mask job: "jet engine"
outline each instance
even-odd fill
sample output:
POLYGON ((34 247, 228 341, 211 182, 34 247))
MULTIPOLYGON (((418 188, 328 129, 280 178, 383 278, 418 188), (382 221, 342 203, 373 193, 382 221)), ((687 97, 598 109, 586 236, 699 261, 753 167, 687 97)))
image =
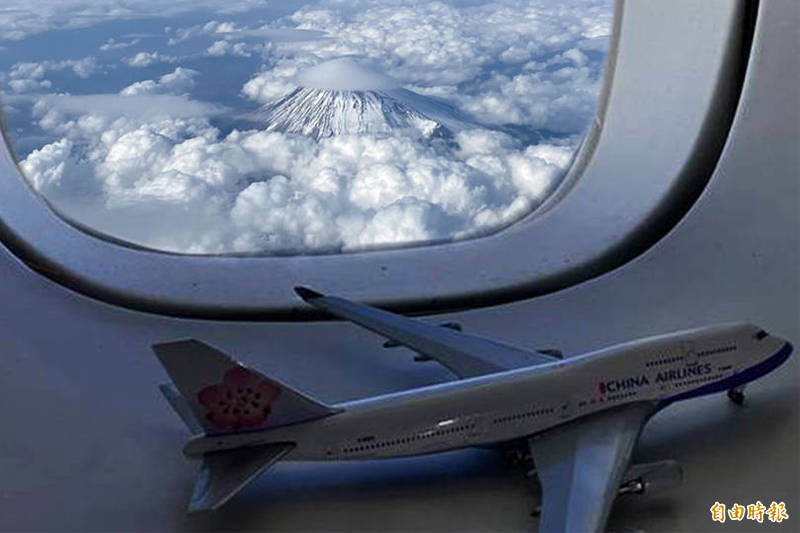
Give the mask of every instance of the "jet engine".
MULTIPOLYGON (((682 484, 683 474, 681 466, 675 460, 665 460, 656 462, 638 464, 630 467, 624 477, 619 489, 618 495, 637 494, 652 494, 677 488, 682 484)), ((536 506, 531 513, 532 516, 540 516, 541 506, 536 506)), ((525 475, 529 478, 537 476, 534 468, 525 475)))
POLYGON ((619 494, 651 494, 676 488, 682 484, 683 478, 683 472, 681 467, 675 460, 666 460, 656 462, 639 464, 631 466, 625 475, 624 480, 619 490, 619 494))

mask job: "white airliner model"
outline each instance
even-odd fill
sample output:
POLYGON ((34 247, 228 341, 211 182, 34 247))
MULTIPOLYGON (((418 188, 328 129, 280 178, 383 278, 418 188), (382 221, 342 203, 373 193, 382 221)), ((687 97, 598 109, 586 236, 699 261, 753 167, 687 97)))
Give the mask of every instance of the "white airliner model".
POLYGON ((494 446, 523 442, 529 447, 542 488, 540 531, 599 531, 604 528, 615 496, 628 492, 644 493, 655 487, 680 484, 681 469, 672 461, 630 466, 630 457, 644 424, 657 411, 676 401, 726 390, 734 401, 742 402, 744 385, 781 365, 792 354, 792 344, 749 324, 726 324, 646 338, 565 359, 555 350, 530 351, 460 332, 456 324, 434 325, 300 287, 295 290, 309 304, 366 328, 390 340, 385 346, 403 345, 418 353, 417 360, 437 360, 460 380, 329 406, 240 364, 219 351, 194 339, 165 343, 152 347, 175 384, 161 386, 163 393, 194 435, 183 449, 187 457, 203 459, 189 507, 190 512, 217 509, 277 460, 357 460, 419 455, 472 446, 494 446))

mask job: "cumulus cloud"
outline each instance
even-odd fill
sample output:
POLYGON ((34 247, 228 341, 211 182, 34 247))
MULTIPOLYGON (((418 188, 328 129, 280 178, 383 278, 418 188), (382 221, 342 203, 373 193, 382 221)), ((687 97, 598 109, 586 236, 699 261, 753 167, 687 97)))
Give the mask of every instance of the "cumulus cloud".
POLYGON ((135 56, 124 59, 124 62, 131 67, 146 67, 158 62, 173 63, 177 61, 177 57, 161 54, 157 52, 138 52, 135 56))
MULTIPOLYGON (((403 105, 434 119, 438 112, 456 117, 455 125, 428 136, 381 129, 350 130, 320 139, 271 129, 268 124, 225 126, 232 113, 190 98, 187 93, 200 94, 209 73, 180 67, 162 77, 139 81, 121 89, 120 95, 54 95, 35 98, 34 119, 50 140, 29 153, 20 164, 33 185, 66 215, 121 238, 156 248, 188 253, 263 252, 293 253, 353 250, 374 246, 468 237, 495 230, 524 216, 548 195, 569 165, 578 139, 594 110, 611 18, 608 0, 512 0, 439 2, 374 0, 304 2, 286 17, 248 27, 242 18, 167 29, 165 36, 177 54, 194 48, 194 61, 223 56, 256 57, 263 62, 261 68, 242 77, 237 89, 253 106, 274 103, 302 86, 327 91, 405 91, 403 105)), ((157 49, 129 56, 124 63, 133 68, 179 60, 157 49)), ((44 65, 21 66, 19 80, 47 83, 44 65)), ((407 112, 390 101, 387 110, 407 112)), ((107 50, 124 47, 109 39, 107 50)), ((127 0, 131 7, 144 0, 127 0)))
POLYGON ((246 0, 222 6, 218 0, 173 0, 168 3, 152 0, 94 0, 90 2, 83 0, 37 0, 34 5, 28 0, 4 0, 3 8, 0 12, 0 35, 5 39, 23 39, 42 32, 55 29, 72 29, 89 27, 103 22, 115 20, 139 20, 147 18, 176 16, 203 9, 223 14, 240 13, 263 5, 263 0, 246 0))
POLYGON ((172 46, 187 40, 202 36, 217 35, 226 35, 231 34, 237 31, 236 25, 232 22, 210 21, 204 24, 191 26, 186 28, 168 29, 169 33, 174 31, 174 37, 169 39, 168 44, 172 46))
POLYGON ((206 55, 214 57, 220 57, 228 55, 243 57, 251 57, 254 51, 254 47, 248 45, 242 42, 232 43, 226 40, 220 40, 215 42, 207 48, 206 55))
POLYGON ((65 187, 65 170, 71 162, 70 157, 72 152, 73 144, 70 140, 63 138, 58 141, 47 145, 40 149, 33 152, 22 167, 31 182, 36 189, 42 191, 50 191, 55 187, 65 187))
POLYGON ((171 94, 184 93, 194 87, 195 83, 195 78, 200 74, 198 71, 181 67, 177 67, 173 72, 162 76, 157 80, 146 80, 135 83, 123 89, 120 93, 125 96, 141 95, 146 94, 171 94))
POLYGON ((31 92, 43 89, 48 89, 52 87, 52 82, 48 80, 32 78, 26 78, 24 79, 12 79, 7 82, 7 84, 12 91, 16 93, 31 92))
POLYGON ((96 67, 96 61, 94 57, 88 57, 78 60, 65 60, 55 61, 49 60, 38 62, 23 62, 14 64, 9 72, 7 84, 13 92, 18 93, 31 92, 52 87, 52 82, 44 78, 48 72, 55 71, 71 70, 77 77, 85 79, 92 75, 96 67))
MULTIPOLYGON (((542 199, 566 165, 571 153, 570 147, 520 148, 513 138, 501 133, 479 130, 461 132, 456 139, 457 148, 450 154, 401 136, 338 136, 316 142, 311 138, 264 131, 234 131, 224 137, 202 117, 160 118, 156 115, 134 119, 117 109, 103 107, 100 102, 42 101, 37 109, 42 127, 65 137, 30 154, 21 165, 36 187, 73 218, 114 225, 126 217, 151 215, 154 204, 170 210, 170 222, 181 226, 176 236, 137 225, 114 228, 116 235, 144 244, 179 251, 225 252, 259 250, 276 251, 327 251, 465 235, 514 220, 542 199), (83 187, 63 186, 65 180, 72 181, 81 176, 83 187)), ((165 109, 169 104, 150 101, 141 107, 165 109)))
POLYGON ((238 26, 232 21, 218 21, 214 20, 203 24, 180 28, 167 27, 166 32, 174 35, 168 41, 168 45, 173 46, 188 40, 204 37, 231 39, 255 39, 280 42, 299 42, 319 40, 324 38, 328 35, 323 31, 299 29, 292 27, 277 28, 268 26, 253 28, 238 26))
MULTIPOLYGON (((51 135, 65 139, 81 147, 93 145, 99 146, 115 136, 114 131, 126 131, 136 125, 156 123, 175 132, 181 127, 187 136, 204 130, 209 118, 224 111, 219 107, 190 100, 186 96, 163 95, 138 95, 122 97, 109 94, 91 95, 50 95, 38 98, 33 106, 33 117, 39 127, 51 135)), ((79 151, 72 151, 71 157, 81 158, 79 151)))
POLYGON ((296 76, 303 71, 305 67, 314 66, 310 60, 299 59, 295 61, 288 59, 279 59, 273 63, 272 67, 252 77, 242 88, 242 94, 250 99, 263 104, 272 102, 292 91, 298 87, 296 76))

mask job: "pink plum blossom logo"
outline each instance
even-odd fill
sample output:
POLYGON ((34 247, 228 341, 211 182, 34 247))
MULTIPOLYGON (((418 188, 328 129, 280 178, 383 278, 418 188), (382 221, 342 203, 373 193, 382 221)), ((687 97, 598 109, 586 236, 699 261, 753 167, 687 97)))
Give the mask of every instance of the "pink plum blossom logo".
POLYGON ((278 387, 242 366, 236 366, 229 369, 224 375, 223 382, 206 387, 198 392, 197 399, 208 411, 205 416, 215 427, 222 429, 237 430, 244 427, 255 427, 263 424, 271 412, 271 405, 279 395, 281 391, 278 387))

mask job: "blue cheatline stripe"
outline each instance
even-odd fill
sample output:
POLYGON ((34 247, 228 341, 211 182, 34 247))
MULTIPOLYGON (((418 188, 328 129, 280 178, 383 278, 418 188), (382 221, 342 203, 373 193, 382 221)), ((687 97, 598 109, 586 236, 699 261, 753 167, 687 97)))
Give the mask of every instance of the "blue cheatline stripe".
POLYGON ((793 351, 792 343, 786 342, 780 350, 760 363, 724 379, 704 385, 695 389, 689 390, 664 399, 660 402, 658 407, 662 408, 674 402, 690 398, 728 390, 747 383, 756 379, 772 371, 786 361, 793 351))

